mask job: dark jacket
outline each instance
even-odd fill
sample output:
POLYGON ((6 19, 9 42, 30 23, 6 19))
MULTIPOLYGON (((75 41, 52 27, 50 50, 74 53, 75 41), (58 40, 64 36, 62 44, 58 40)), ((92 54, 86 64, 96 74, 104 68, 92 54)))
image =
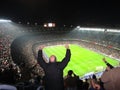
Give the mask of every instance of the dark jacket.
POLYGON ((63 70, 66 66, 70 60, 71 54, 70 49, 67 49, 66 52, 66 54, 64 58, 61 62, 50 63, 46 63, 43 58, 42 51, 43 50, 39 50, 38 53, 38 62, 43 69, 44 69, 45 75, 45 90, 64 90, 63 74, 63 70))

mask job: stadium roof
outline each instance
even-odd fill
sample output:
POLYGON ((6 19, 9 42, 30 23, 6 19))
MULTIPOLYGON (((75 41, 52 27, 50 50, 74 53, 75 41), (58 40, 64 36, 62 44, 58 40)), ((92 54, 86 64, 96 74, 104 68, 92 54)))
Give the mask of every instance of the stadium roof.
POLYGON ((51 21, 51 20, 62 23, 66 23, 71 24, 71 23, 82 24, 99 24, 106 25, 104 24, 113 25, 114 28, 114 24, 115 25, 120 23, 120 7, 115 0, 78 0, 4 0, 0 1, 0 15, 1 17, 5 17, 9 18, 13 20, 20 21, 18 20, 38 21, 40 22, 45 21, 51 21))

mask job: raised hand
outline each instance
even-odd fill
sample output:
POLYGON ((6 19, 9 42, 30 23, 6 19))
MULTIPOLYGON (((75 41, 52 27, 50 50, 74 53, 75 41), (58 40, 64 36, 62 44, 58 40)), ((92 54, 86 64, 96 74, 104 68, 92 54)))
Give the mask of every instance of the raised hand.
POLYGON ((68 49, 69 49, 69 44, 65 44, 65 48, 68 49))
POLYGON ((42 45, 40 47, 39 45, 39 50, 41 50, 46 46, 42 45))
POLYGON ((105 62, 106 62, 106 59, 105 58, 101 59, 105 62))

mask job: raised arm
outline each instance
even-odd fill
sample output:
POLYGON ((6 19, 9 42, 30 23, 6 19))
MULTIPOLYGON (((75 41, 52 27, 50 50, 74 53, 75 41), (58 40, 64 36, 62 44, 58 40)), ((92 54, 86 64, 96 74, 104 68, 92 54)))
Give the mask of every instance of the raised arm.
POLYGON ((107 66, 111 69, 115 67, 113 66, 109 63, 107 62, 105 58, 103 58, 103 60, 107 66))
POLYGON ((42 49, 43 51, 44 46, 40 46, 38 53, 38 56, 37 60, 39 64, 42 68, 45 68, 46 67, 46 63, 43 58, 43 54, 42 49))
POLYGON ((63 69, 65 68, 70 60, 71 56, 71 52, 69 48, 69 45, 67 43, 65 46, 66 50, 66 54, 64 58, 60 63, 60 68, 63 69))

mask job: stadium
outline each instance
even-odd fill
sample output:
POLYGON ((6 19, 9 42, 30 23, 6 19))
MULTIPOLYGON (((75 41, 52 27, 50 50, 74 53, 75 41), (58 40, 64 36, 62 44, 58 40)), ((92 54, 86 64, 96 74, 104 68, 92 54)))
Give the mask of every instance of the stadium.
POLYGON ((46 58, 46 62, 49 62, 49 56, 53 54, 57 56, 57 61, 59 62, 64 57, 65 53, 65 48, 63 47, 67 42, 70 46, 71 52, 72 54, 71 59, 68 65, 64 70, 64 76, 66 76, 69 70, 73 70, 75 74, 79 76, 79 78, 84 80, 84 79, 88 78, 94 74, 99 78, 102 74, 105 69, 106 69, 106 65, 103 61, 102 59, 105 58, 109 63, 115 67, 119 67, 119 62, 120 58, 119 53, 120 55, 120 40, 119 42, 120 36, 120 31, 116 29, 96 28, 92 28, 79 26, 73 27, 46 27, 39 25, 24 25, 10 21, 5 21, 1 20, 0 25, 0 41, 1 45, 0 48, 1 51, 0 56, 1 68, 8 67, 10 63, 14 63, 14 67, 19 68, 18 71, 20 75, 22 75, 21 79, 22 81, 26 81, 30 79, 32 77, 37 75, 44 76, 44 72, 42 68, 37 64, 37 59, 36 61, 38 50, 40 45, 45 45, 44 51, 46 58))
POLYGON ((0 90, 120 90, 120 28, 120 6, 118 1, 112 0, 107 1, 105 0, 71 0, 67 1, 63 0, 1 0, 0 3, 0 90))

